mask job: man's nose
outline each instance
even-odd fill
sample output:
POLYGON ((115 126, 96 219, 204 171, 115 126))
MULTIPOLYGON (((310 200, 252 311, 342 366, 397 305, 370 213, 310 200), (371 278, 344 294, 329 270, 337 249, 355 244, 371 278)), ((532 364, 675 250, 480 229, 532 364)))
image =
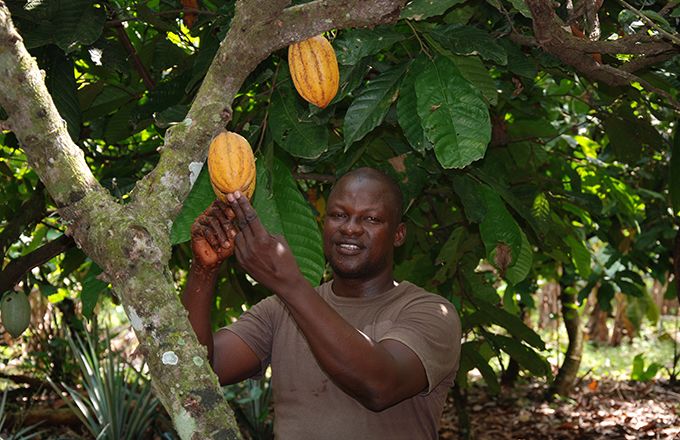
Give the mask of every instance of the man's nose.
POLYGON ((359 219, 349 217, 340 227, 341 232, 347 235, 359 235, 363 232, 363 228, 359 219))

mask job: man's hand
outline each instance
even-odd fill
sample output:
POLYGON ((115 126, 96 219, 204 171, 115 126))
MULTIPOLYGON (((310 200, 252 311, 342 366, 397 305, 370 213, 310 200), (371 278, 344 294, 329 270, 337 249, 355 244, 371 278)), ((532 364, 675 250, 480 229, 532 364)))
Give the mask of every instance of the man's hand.
POLYGON ((270 290, 280 295, 284 295, 293 288, 305 282, 294 257, 287 243, 283 237, 269 234, 262 224, 256 212, 246 197, 239 192, 226 195, 236 216, 236 223, 241 231, 235 238, 235 252, 237 259, 243 268, 256 280, 270 290))
POLYGON ((216 269, 223 261, 233 254, 234 250, 234 242, 237 232, 232 222, 235 217, 234 211, 228 206, 219 200, 215 200, 194 222, 191 228, 191 245, 194 258, 193 264, 208 270, 216 269))

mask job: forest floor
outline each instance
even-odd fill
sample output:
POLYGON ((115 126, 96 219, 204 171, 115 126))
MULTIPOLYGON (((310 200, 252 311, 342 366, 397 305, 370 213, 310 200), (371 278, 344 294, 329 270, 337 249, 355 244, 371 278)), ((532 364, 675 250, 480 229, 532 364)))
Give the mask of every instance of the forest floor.
MULTIPOLYGON (((547 402, 542 398, 545 392, 545 385, 520 384, 513 389, 503 389, 499 395, 490 396, 484 387, 474 386, 469 389, 467 407, 470 423, 472 439, 479 440, 529 439, 534 440, 588 440, 593 439, 622 440, 647 439, 680 439, 680 383, 673 386, 662 382, 633 382, 602 379, 581 383, 569 398, 547 402)), ((440 439, 462 439, 460 426, 455 408, 450 398, 443 415, 440 439)))
MULTIPOLYGON (((515 388, 504 388, 498 396, 488 394, 486 387, 474 385, 468 389, 466 406, 471 426, 471 439, 478 440, 545 440, 582 440, 601 439, 612 440, 661 439, 665 440, 680 439, 680 383, 673 386, 661 381, 635 382, 605 379, 582 382, 569 398, 546 402, 543 398, 545 391, 545 384, 519 383, 515 388)), ((85 440, 91 438, 77 422, 73 425, 73 419, 70 426, 48 423, 41 426, 43 432, 33 440, 85 440)), ((461 427, 453 401, 449 398, 442 419, 440 439, 449 440, 462 439, 461 427)), ((55 409, 52 405, 43 402, 35 406, 44 410, 55 409)), ((159 440, 173 437, 151 434, 148 439, 159 440)), ((171 430, 169 424, 165 423, 165 429, 160 431, 171 430)))

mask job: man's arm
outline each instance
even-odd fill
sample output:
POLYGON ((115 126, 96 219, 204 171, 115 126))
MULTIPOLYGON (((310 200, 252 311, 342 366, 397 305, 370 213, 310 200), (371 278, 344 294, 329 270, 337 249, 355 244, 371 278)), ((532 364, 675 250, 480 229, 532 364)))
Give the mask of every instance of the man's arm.
POLYGON ((187 310, 190 322, 200 343, 207 347, 209 360, 222 384, 237 382, 253 375, 259 370, 260 362, 254 352, 237 336, 230 332, 220 331, 213 335, 210 320, 210 315, 217 278, 220 266, 233 252, 236 232, 230 220, 234 218, 233 210, 217 200, 201 214, 192 225, 191 234, 192 251, 194 256, 182 297, 182 303, 187 310), (220 362, 215 362, 215 350, 220 354, 220 362))
POLYGON ((241 231, 235 239, 235 253, 241 265, 252 277, 275 293, 284 302, 306 338, 315 357, 321 366, 337 385, 367 408, 376 411, 382 410, 427 389, 428 383, 425 370, 418 356, 403 343, 393 340, 386 340, 379 343, 372 340, 348 323, 320 297, 302 275, 288 246, 281 237, 275 237, 267 233, 247 199, 236 194, 231 205, 236 214, 241 231))

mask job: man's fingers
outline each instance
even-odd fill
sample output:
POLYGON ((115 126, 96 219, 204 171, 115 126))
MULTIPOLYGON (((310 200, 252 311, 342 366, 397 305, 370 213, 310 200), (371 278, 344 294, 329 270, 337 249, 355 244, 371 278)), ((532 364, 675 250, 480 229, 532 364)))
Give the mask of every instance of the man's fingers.
POLYGON ((214 203, 214 204, 224 215, 229 221, 233 220, 236 216, 232 208, 227 204, 218 199, 214 203))
POLYGON ((214 217, 209 217, 210 226, 213 232, 214 232, 218 239, 220 243, 221 248, 221 244, 227 241, 227 237, 226 233, 223 229, 222 225, 220 221, 214 217))
POLYGON ((238 192, 234 193, 234 200, 230 203, 235 212, 238 220, 238 223, 241 228, 248 227, 252 232, 256 236, 268 235, 257 214, 257 213, 250 203, 247 198, 238 192))

